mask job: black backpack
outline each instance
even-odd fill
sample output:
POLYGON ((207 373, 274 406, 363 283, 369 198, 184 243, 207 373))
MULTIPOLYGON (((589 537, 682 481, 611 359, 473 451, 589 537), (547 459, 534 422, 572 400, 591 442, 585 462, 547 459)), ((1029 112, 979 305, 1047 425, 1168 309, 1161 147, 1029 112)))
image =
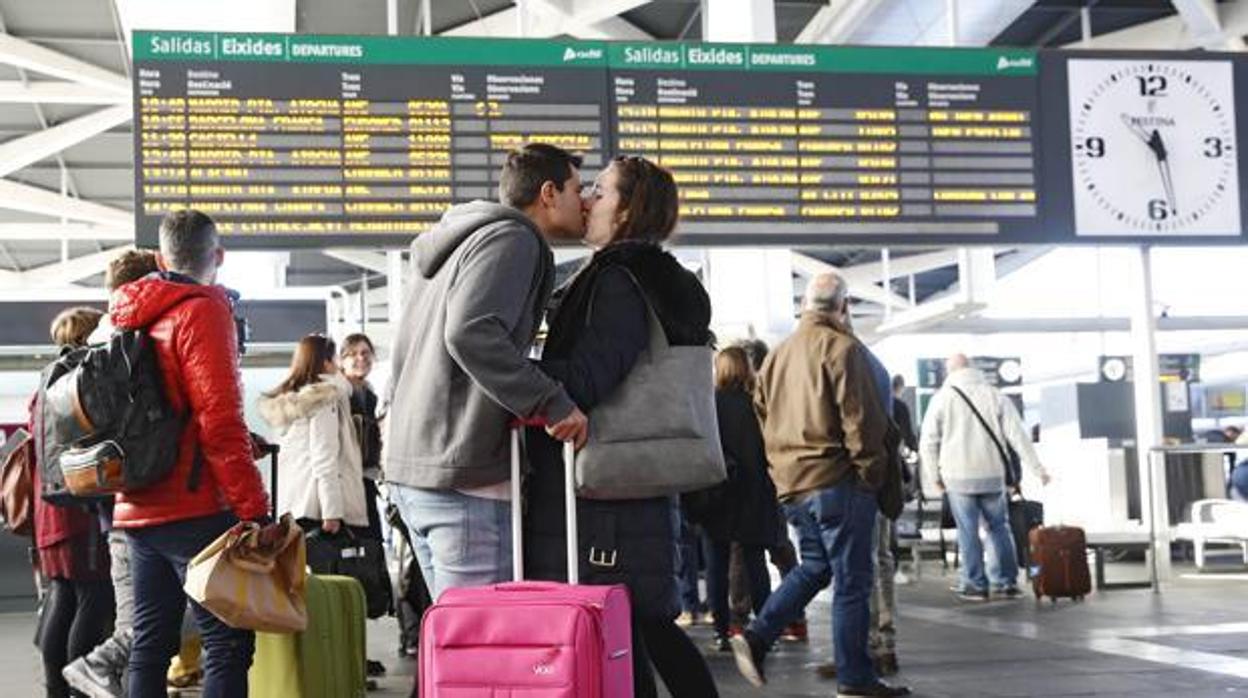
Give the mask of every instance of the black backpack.
MULTIPOLYGON (((177 464, 180 438, 187 419, 172 408, 163 386, 154 343, 145 330, 116 331, 107 343, 66 351, 43 371, 36 401, 37 448, 43 497, 54 504, 65 504, 109 498, 115 493, 141 490, 166 478, 177 464)), ((196 458, 189 485, 195 490, 200 458, 196 458)))

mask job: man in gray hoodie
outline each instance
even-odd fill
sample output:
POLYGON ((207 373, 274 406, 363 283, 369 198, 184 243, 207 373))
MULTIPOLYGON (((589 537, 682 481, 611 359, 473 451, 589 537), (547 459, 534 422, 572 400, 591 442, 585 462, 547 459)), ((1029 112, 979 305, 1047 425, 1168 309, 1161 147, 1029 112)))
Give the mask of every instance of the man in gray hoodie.
POLYGON ((532 144, 509 154, 500 176, 499 203, 476 201, 451 208, 434 229, 417 237, 412 246, 411 289, 400 315, 393 355, 384 471, 394 499, 412 535, 416 556, 435 599, 447 588, 492 584, 509 578, 511 565, 509 422, 517 418, 543 420, 554 438, 582 444, 587 436, 587 420, 559 384, 541 372, 527 357, 553 286, 554 260, 549 241, 581 239, 585 231, 578 157, 546 144, 532 144))

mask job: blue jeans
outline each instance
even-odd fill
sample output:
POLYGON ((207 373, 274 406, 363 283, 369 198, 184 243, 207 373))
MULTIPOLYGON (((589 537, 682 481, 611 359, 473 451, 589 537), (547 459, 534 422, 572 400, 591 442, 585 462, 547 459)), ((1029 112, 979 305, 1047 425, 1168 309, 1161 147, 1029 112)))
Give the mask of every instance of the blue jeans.
POLYGON ((960 584, 962 590, 970 592, 988 591, 988 576, 991 576, 992 588, 1003 589, 1016 587, 1018 570, 1015 548, 1008 520, 1008 506, 1004 492, 980 494, 962 494, 950 492, 948 497, 957 528, 958 541, 961 559, 960 584), (986 522, 995 560, 985 576, 984 551, 979 535, 981 518, 986 522))
POLYGON ((699 584, 699 562, 701 558, 700 549, 701 538, 695 526, 687 521, 682 514, 680 522, 680 538, 677 543, 679 556, 679 562, 677 570, 677 584, 681 603, 682 611, 692 614, 700 614, 706 612, 706 605, 701 599, 699 584))
POLYGON ((511 502, 467 495, 453 490, 431 490, 391 484, 390 493, 411 534, 413 550, 434 601, 447 589, 487 585, 510 580, 512 576, 511 525, 511 502))
POLYGON ((784 510, 789 523, 798 530, 801 561, 771 594, 749 629, 767 648, 772 645, 787 625, 797 619, 816 594, 836 579, 832 613, 832 630, 839 683, 848 686, 867 686, 878 680, 868 655, 869 603, 873 585, 874 555, 872 540, 878 508, 875 494, 861 489, 852 481, 816 492, 803 500, 784 504, 784 510))
MULTIPOLYGON (((166 694, 166 675, 171 659, 179 650, 183 617, 188 600, 182 589, 189 561, 236 522, 232 515, 224 513, 145 528, 127 529, 134 600, 133 621, 133 643, 129 660, 129 698, 164 698, 166 694)), ((254 650, 254 634, 250 631, 231 628, 192 600, 191 608, 202 639, 203 697, 208 698, 234 698, 248 694, 248 673, 254 650)))

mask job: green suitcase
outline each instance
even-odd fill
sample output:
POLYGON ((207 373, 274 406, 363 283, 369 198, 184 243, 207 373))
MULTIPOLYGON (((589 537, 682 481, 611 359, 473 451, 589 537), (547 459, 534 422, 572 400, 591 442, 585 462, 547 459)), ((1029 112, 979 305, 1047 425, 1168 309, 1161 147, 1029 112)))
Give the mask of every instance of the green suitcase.
POLYGON ((366 609, 364 592, 360 583, 351 577, 310 575, 307 585, 308 626, 304 632, 289 634, 256 633, 256 650, 249 676, 249 698, 359 698, 365 694, 365 619, 366 609))

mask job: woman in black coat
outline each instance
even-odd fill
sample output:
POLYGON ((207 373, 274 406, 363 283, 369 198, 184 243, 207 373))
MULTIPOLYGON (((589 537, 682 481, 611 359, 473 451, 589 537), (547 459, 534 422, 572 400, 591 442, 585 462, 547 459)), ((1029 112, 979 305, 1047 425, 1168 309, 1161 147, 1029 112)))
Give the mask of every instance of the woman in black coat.
MULTIPOLYGON (((648 301, 672 345, 706 345, 711 341, 709 297, 696 278, 658 245, 672 233, 677 219, 677 190, 671 174, 641 157, 616 158, 600 175, 586 196, 587 244, 598 249, 585 267, 556 294, 547 319, 549 328, 541 362, 542 369, 560 382, 593 424, 593 408, 621 384, 649 342, 648 301)), ((718 695, 704 658, 674 621, 679 612, 675 576, 676 540, 680 526, 675 496, 635 500, 578 500, 580 579, 585 584, 625 584, 631 593, 635 695, 642 698, 658 696, 651 666, 653 662, 673 698, 712 698, 718 695)), ((526 443, 532 470, 529 477, 525 525, 526 573, 531 579, 566 580, 562 446, 540 429, 529 429, 526 443)))
POLYGON ((707 579, 708 601, 713 612, 716 648, 727 652, 730 617, 728 585, 732 543, 740 544, 744 569, 749 585, 751 604, 755 613, 761 609, 771 589, 765 561, 765 550, 778 538, 778 508, 775 488, 770 478, 762 436, 752 402, 755 377, 745 349, 734 346, 719 352, 715 361, 716 403, 720 440, 728 467, 728 481, 712 489, 685 496, 686 515, 702 525, 707 561, 707 579))

